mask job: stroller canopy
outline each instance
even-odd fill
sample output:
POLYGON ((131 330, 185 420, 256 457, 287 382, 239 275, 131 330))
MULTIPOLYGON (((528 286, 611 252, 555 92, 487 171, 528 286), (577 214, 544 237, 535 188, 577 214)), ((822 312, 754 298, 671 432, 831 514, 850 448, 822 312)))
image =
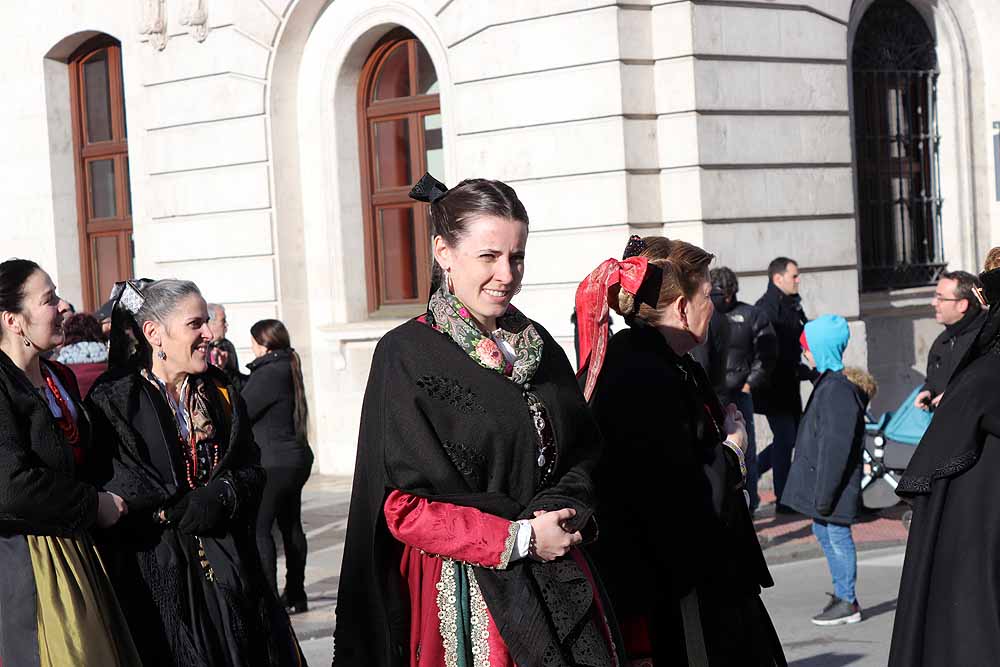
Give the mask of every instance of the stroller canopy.
POLYGON ((923 387, 917 387, 903 401, 897 410, 885 413, 876 423, 867 425, 868 431, 882 431, 885 437, 893 441, 910 445, 916 446, 929 426, 932 416, 930 412, 915 407, 914 402, 923 387))

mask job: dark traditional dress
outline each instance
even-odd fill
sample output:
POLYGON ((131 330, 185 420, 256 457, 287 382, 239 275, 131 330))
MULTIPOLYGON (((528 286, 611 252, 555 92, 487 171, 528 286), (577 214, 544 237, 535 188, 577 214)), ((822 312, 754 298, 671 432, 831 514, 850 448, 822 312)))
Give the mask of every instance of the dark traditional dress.
POLYGON ((126 500, 131 512, 113 530, 104 548, 111 577, 146 665, 174 665, 187 667, 300 665, 303 661, 288 619, 266 584, 255 547, 254 519, 264 478, 242 399, 223 373, 211 366, 206 373, 187 378, 180 405, 174 405, 152 374, 126 366, 109 372, 96 383, 87 398, 98 436, 114 444, 113 475, 106 487, 126 500), (180 505, 191 492, 221 480, 230 494, 231 513, 222 525, 204 534, 189 534, 181 524, 160 522, 159 511, 180 505))
POLYGON ((722 444, 723 412, 702 368, 690 356, 678 357, 656 329, 638 322, 611 338, 590 404, 605 438, 605 449, 595 477, 598 491, 601 538, 592 551, 621 624, 630 659, 651 660, 656 667, 683 665, 716 666, 773 666, 786 664, 778 639, 760 597, 761 588, 773 585, 749 516, 738 457, 722 444))
POLYGON ((42 360, 42 371, 47 386, 44 394, 36 391, 25 374, 4 353, 0 352, 0 663, 6 667, 133 667, 141 664, 107 574, 88 531, 96 525, 99 483, 106 472, 107 454, 95 448, 86 411, 82 406, 75 378, 64 365, 42 360))
POLYGON ((592 526, 591 470, 600 448, 600 437, 584 403, 565 353, 545 330, 511 308, 492 336, 483 336, 455 297, 439 291, 431 300, 427 315, 398 327, 382 338, 375 352, 363 410, 357 462, 338 599, 334 665, 339 667, 440 666, 605 666, 621 664, 613 641, 614 622, 583 549, 549 563, 511 559, 520 519, 531 519, 535 510, 576 509, 570 530, 592 526), (515 351, 513 363, 506 360, 497 342, 515 351))
MULTIPOLYGON (((927 667, 941 665, 983 666, 997 664, 1000 656, 1000 463, 1000 305, 994 305, 965 362, 948 385, 943 398, 896 491, 912 503, 913 511, 895 618, 889 664, 893 667, 927 667)), ((991 305, 1000 303, 1000 271, 982 275, 991 305)))

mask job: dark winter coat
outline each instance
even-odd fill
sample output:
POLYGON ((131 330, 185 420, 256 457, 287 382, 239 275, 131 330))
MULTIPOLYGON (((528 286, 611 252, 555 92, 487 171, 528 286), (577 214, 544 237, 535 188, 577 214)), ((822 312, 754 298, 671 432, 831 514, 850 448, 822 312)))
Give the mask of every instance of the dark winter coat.
POLYGON ((217 391, 210 392, 210 412, 220 445, 220 458, 209 479, 228 479, 237 497, 235 512, 219 535, 197 536, 181 532, 175 525, 158 523, 156 513, 189 492, 175 418, 163 395, 136 371, 128 368, 115 369, 100 377, 85 401, 94 420, 95 438, 112 446, 113 475, 104 488, 126 500, 130 512, 110 531, 102 548, 106 566, 145 666, 186 665, 204 667, 219 665, 263 666, 299 664, 298 648, 287 617, 269 590, 261 568, 254 535, 255 516, 265 478, 242 399, 222 371, 210 366, 202 378, 217 391), (212 570, 211 578, 206 574, 206 563, 212 570))
POLYGON ((705 370, 710 382, 713 387, 721 386, 725 381, 727 370, 728 350, 731 344, 729 322, 724 313, 716 310, 711 318, 707 341, 692 350, 691 355, 705 370))
POLYGON ((643 617, 650 622, 655 665, 688 665, 680 600, 696 590, 710 665, 784 665, 784 656, 760 596, 761 587, 774 585, 753 528, 742 488, 742 477, 734 455, 722 445, 721 409, 701 367, 688 356, 678 357, 656 329, 639 323, 613 336, 590 405, 605 437, 605 449, 596 473, 600 538, 592 549, 617 614, 623 619, 643 617))
POLYGON ((261 450, 261 465, 266 468, 311 468, 314 457, 305 436, 297 437, 294 418, 295 408, 294 383, 290 349, 271 351, 248 364, 251 374, 242 391, 248 414, 253 427, 254 438, 261 450))
POLYGON ((944 392, 960 362, 966 355, 986 319, 986 311, 974 305, 959 322, 946 327, 933 342, 928 355, 926 379, 923 389, 930 391, 933 397, 944 392))
POLYGON ((725 316, 728 324, 729 338, 725 364, 726 368, 724 382, 715 385, 716 393, 727 403, 735 400, 745 384, 749 384, 752 395, 764 391, 775 364, 777 353, 776 332, 762 309, 740 301, 725 302, 722 297, 713 297, 717 311, 725 316))
POLYGON ((869 398, 862 389, 854 384, 841 371, 827 371, 819 377, 799 426, 795 447, 795 456, 782 497, 782 502, 799 512, 816 519, 840 525, 850 525, 856 520, 859 506, 862 472, 862 453, 865 423, 865 412, 869 398))
MULTIPOLYGON (((935 667, 939 665, 995 665, 1000 654, 1000 589, 997 566, 1000 558, 1000 432, 1000 310, 990 316, 970 350, 971 362, 956 372, 896 491, 914 505, 899 593, 889 660, 890 667, 935 667)), ((990 303, 1000 304, 1000 290, 994 290, 990 303)))
POLYGON ((80 442, 84 450, 85 466, 75 466, 72 450, 57 427, 46 402, 32 386, 27 377, 4 353, 0 351, 0 533, 70 536, 90 529, 96 522, 98 501, 97 488, 101 477, 110 476, 106 452, 93 451, 90 422, 80 401, 77 383, 65 365, 42 360, 57 376, 78 405, 80 442))
POLYGON ((804 376, 801 371, 801 348, 799 340, 805 324, 808 320, 802 308, 800 295, 785 295, 772 281, 763 296, 755 304, 764 314, 773 327, 776 337, 777 357, 767 385, 753 394, 755 412, 763 414, 790 414, 798 416, 802 410, 800 384, 804 376))

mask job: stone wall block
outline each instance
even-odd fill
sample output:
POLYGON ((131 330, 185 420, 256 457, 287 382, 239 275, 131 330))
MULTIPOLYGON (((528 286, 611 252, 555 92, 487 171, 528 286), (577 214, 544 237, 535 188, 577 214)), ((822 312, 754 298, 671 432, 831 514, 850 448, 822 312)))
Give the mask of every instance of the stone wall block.
POLYGON ((695 5, 694 10, 694 51, 699 54, 714 55, 789 58, 846 59, 846 26, 807 11, 793 11, 756 7, 711 5, 695 5))
POLYGON ((691 112, 661 116, 657 120, 657 137, 659 160, 659 166, 663 168, 686 167, 700 164, 702 160, 700 146, 699 121, 698 114, 691 112))
POLYGON ((618 30, 620 45, 620 58, 630 60, 647 60, 653 58, 652 12, 648 9, 641 9, 621 8, 618 17, 618 30))
POLYGON ((266 161, 268 157, 265 120, 263 115, 214 122, 177 126, 147 133, 147 167, 150 174, 266 161))
POLYGON ((271 207, 267 164, 254 164, 155 175, 148 178, 149 188, 147 193, 149 217, 156 218, 266 208, 271 207))
MULTIPOLYGON (((660 179, 658 174, 631 173, 626 176, 628 212, 627 210, 627 219, 629 223, 648 223, 661 220, 662 216, 660 194, 660 179)), ((600 193, 595 193, 595 197, 600 197, 600 193)))
POLYGON ((662 219, 666 222, 699 221, 703 218, 702 212, 703 204, 701 179, 703 171, 698 167, 683 167, 674 169, 664 169, 659 176, 661 200, 662 219))
POLYGON ((658 169, 657 141, 657 121, 645 119, 624 119, 624 135, 626 155, 626 166, 630 169, 658 169))
MULTIPOLYGON (((744 116, 698 115, 697 122, 701 161, 706 167, 714 164, 819 163, 847 163, 851 162, 850 119, 845 116, 744 116)), ((677 121, 673 116, 660 120, 661 129, 677 121)), ((670 161, 665 161, 663 166, 671 166, 670 161)))
POLYGON ((691 111, 697 108, 696 96, 697 90, 695 68, 697 63, 693 57, 683 57, 675 59, 656 62, 653 68, 656 113, 664 114, 691 111))
MULTIPOLYGON (((441 12, 438 17, 444 37, 448 43, 453 43, 481 30, 491 30, 497 25, 516 22, 529 22, 543 20, 547 17, 565 16, 605 8, 608 4, 606 0, 547 0, 540 2, 533 0, 517 0, 501 2, 483 2, 479 0, 454 0, 454 2, 441 12)), ((431 6, 444 4, 445 0, 430 0, 431 6)))
POLYGON ((228 73, 240 74, 261 79, 265 79, 270 50, 230 27, 214 29, 202 44, 191 39, 172 39, 165 50, 142 49, 139 65, 143 84, 150 85, 209 75, 228 73))
POLYGON ((716 255, 720 264, 728 266, 737 272, 761 271, 776 255, 792 256, 804 266, 848 266, 857 262, 855 219, 830 219, 825 220, 786 220, 770 222, 715 224, 705 224, 704 237, 707 249, 716 255))
POLYGON ((535 20, 499 25, 479 33, 451 48, 453 78, 457 82, 461 82, 583 64, 615 60, 619 57, 618 50, 617 7, 607 7, 602 9, 548 17, 535 20), (558 49, 554 45, 553 39, 558 39, 558 49))
POLYGON ((186 80, 145 87, 145 106, 144 125, 149 131, 164 127, 245 116, 264 114, 265 84, 261 81, 231 74, 220 75, 186 80))
POLYGON ((611 227, 595 229, 584 235, 573 229, 535 233, 530 236, 530 257, 526 264, 525 280, 527 284, 576 284, 595 267, 610 256, 619 256, 629 235, 628 225, 616 225, 611 227))
POLYGON ((235 213, 163 219, 148 226, 153 241, 149 250, 152 260, 158 262, 185 260, 210 259, 220 256, 220 252, 232 257, 270 255, 273 251, 271 221, 271 212, 265 209, 235 213), (178 243, 181 239, 196 239, 198 243, 178 243))
POLYGON ((623 171, 589 174, 547 179, 521 181, 514 184, 517 194, 526 208, 530 218, 529 257, 534 257, 532 238, 536 232, 557 229, 575 229, 583 231, 589 228, 624 223, 630 216, 627 205, 632 176, 623 171))
POLYGON ((617 170, 625 169, 623 118, 614 117, 554 125, 511 129, 492 133, 457 137, 456 154, 459 173, 473 171, 503 180, 520 180, 617 170))
MULTIPOLYGON (((621 103, 623 113, 634 115, 650 115, 656 113, 655 66, 647 64, 621 64, 621 103)), ((602 90, 595 87, 592 91, 602 90)))
POLYGON ((705 169, 702 180, 702 193, 705 219, 755 218, 783 216, 814 216, 848 214, 853 213, 853 176, 850 167, 834 168, 717 169, 705 169))
POLYGON ((622 67, 617 61, 468 83, 456 87, 457 111, 454 115, 458 134, 622 114, 623 95, 605 93, 622 89, 622 67))
POLYGON ((270 302, 276 299, 275 279, 273 260, 271 256, 240 258, 219 258, 206 261, 187 261, 158 264, 157 275, 161 277, 174 276, 181 276, 201 286, 212 286, 206 295, 206 299, 225 304, 247 302, 270 302))
POLYGON ((695 54, 693 36, 694 7, 690 2, 679 2, 654 6, 652 12, 652 18, 653 58, 658 61, 695 54))

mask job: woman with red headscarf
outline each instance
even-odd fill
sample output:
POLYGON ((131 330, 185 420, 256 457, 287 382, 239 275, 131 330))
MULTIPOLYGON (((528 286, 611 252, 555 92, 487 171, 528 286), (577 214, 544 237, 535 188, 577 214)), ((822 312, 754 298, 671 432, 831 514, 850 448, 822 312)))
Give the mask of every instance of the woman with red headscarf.
POLYGON ((762 586, 773 585, 753 528, 744 487, 746 430, 736 406, 721 407, 702 368, 687 353, 705 341, 713 311, 708 266, 714 256, 691 244, 659 237, 631 237, 623 261, 607 260, 582 282, 577 293, 577 311, 581 326, 581 377, 585 377, 585 394, 605 437, 605 450, 595 473, 601 539, 592 550, 625 636, 625 650, 634 665, 779 666, 786 664, 778 639, 759 596, 762 586), (610 307, 623 315, 628 326, 608 340, 604 323, 610 307), (669 525, 663 522, 664 507, 671 509, 669 525))

